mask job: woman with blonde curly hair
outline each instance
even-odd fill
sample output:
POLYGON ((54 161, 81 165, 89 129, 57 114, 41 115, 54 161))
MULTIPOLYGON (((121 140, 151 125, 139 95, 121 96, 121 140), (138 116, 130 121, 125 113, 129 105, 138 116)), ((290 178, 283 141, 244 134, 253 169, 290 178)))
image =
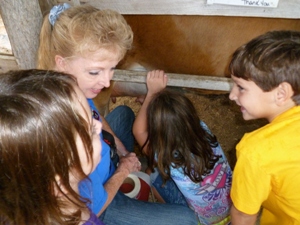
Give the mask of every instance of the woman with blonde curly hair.
POLYGON ((45 17, 40 36, 40 43, 38 61, 39 68, 63 71, 74 75, 77 79, 79 87, 87 98, 93 113, 94 118, 102 121, 104 130, 112 133, 115 139, 118 153, 120 158, 117 168, 112 161, 108 145, 103 140, 103 134, 100 134, 102 143, 101 161, 89 178, 91 182, 81 182, 80 187, 80 192, 82 196, 91 200, 90 206, 93 212, 99 216, 104 223, 116 225, 120 224, 125 225, 139 224, 160 225, 176 224, 180 225, 197 224, 195 215, 189 208, 173 204, 162 204, 140 201, 127 197, 118 190, 129 173, 141 170, 141 165, 135 153, 128 153, 133 150, 134 139, 132 133, 132 125, 135 117, 131 109, 126 106, 121 106, 115 109, 104 118, 99 113, 92 100, 105 88, 109 87, 115 68, 132 44, 133 34, 131 29, 121 14, 109 9, 100 10, 89 5, 82 5, 73 7, 63 4, 52 8, 49 15, 45 17))

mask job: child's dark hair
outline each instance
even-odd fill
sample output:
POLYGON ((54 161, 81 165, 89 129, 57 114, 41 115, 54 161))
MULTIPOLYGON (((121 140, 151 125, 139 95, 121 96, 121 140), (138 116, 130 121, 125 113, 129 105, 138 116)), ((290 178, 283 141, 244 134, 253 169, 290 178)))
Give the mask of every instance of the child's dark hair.
POLYGON ((69 75, 52 71, 32 70, 21 70, 19 71, 11 71, 0 75, 0 185, 0 224, 7 224, 78 224, 81 220, 81 209, 86 208, 85 202, 72 187, 69 182, 70 170, 76 171, 77 178, 81 180, 87 177, 82 168, 76 142, 77 135, 82 139, 87 157, 91 158, 93 153, 92 142, 89 131, 89 124, 80 114, 76 106, 75 78, 69 75), (78 208, 77 212, 66 213, 63 209, 67 207, 67 203, 54 194, 56 190, 78 208), (60 178, 59 182, 56 177, 60 178))
POLYGON ((212 148, 218 145, 216 137, 202 127, 196 110, 192 103, 183 93, 171 90, 165 89, 156 94, 150 103, 147 109, 147 117, 148 137, 146 143, 148 143, 149 163, 150 168, 157 166, 163 178, 164 182, 170 178, 170 166, 177 168, 182 167, 185 174, 194 182, 198 182, 202 181, 202 177, 210 172, 220 157, 214 155, 212 148))
POLYGON ((255 82, 263 91, 268 92, 279 86, 281 82, 286 82, 290 84, 294 92, 294 96, 292 98, 297 105, 300 104, 300 32, 294 31, 271 31, 259 36, 237 49, 234 53, 231 61, 229 67, 231 74, 237 77, 255 82))

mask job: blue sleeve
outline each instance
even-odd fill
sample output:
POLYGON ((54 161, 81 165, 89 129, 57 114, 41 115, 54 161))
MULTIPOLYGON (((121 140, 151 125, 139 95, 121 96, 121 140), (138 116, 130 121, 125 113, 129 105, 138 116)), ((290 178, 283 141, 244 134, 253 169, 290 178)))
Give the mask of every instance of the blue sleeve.
MULTIPOLYGON (((93 172, 89 175, 87 179, 79 183, 79 191, 81 196, 90 200, 89 208, 91 209, 93 213, 98 214, 104 205, 107 200, 108 195, 104 187, 104 185, 110 178, 113 174, 115 170, 110 158, 110 147, 104 142, 103 137, 101 132, 100 137, 102 147, 101 156, 101 160, 100 162, 93 172)), ((87 99, 93 113, 93 118, 101 120, 100 115, 98 112, 91 99, 87 99), (99 118, 95 118, 98 114, 99 118)))
POLYGON ((97 214, 101 210, 104 205, 106 201, 108 196, 106 191, 104 187, 104 185, 110 178, 113 174, 115 170, 115 169, 112 163, 111 163, 109 146, 101 139, 102 145, 101 160, 97 167, 95 169, 88 177, 89 179, 82 181, 79 185, 80 196, 90 199, 91 203, 88 205, 95 214, 97 214))
POLYGON ((90 202, 88 205, 90 209, 91 209, 93 213, 98 214, 104 205, 108 197, 107 193, 101 181, 102 181, 101 176, 101 171, 97 168, 101 168, 98 166, 93 173, 89 175, 89 179, 87 179, 83 181, 79 184, 79 191, 81 196, 90 200, 90 202))

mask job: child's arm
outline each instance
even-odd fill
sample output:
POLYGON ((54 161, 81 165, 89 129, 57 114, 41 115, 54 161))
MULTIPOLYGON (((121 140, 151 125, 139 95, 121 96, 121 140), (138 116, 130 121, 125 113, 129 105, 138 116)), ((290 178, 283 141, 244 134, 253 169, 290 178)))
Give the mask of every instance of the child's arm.
POLYGON ((240 211, 233 205, 232 205, 230 213, 231 217, 231 224, 234 225, 255 225, 258 218, 258 214, 251 215, 247 214, 244 213, 240 211))
POLYGON ((165 75, 164 71, 159 70, 156 70, 148 72, 147 77, 147 85, 148 91, 144 101, 141 107, 133 125, 133 133, 137 142, 141 146, 144 144, 147 138, 148 133, 147 132, 147 121, 146 114, 147 108, 154 94, 162 90, 166 87, 168 79, 166 73, 165 75))

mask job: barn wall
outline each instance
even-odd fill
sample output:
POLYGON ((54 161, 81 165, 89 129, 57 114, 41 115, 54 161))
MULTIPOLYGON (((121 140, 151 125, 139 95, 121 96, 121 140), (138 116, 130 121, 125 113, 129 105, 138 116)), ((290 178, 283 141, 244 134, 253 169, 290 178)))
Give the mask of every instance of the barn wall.
MULTIPOLYGON (((211 16, 215 15, 224 16, 232 16, 255 17, 284 18, 293 18, 295 19, 300 18, 300 0, 279 0, 278 6, 277 8, 263 7, 250 7, 238 6, 215 4, 207 4, 207 0, 136 0, 127 1, 121 0, 85 0, 85 2, 99 8, 110 8, 118 11, 123 14, 140 14, 163 15, 204 15, 211 16)), ((241 0, 241 2, 271 2, 271 0, 251 0, 247 1, 241 0)), ((63 0, 60 2, 69 2, 63 0)))
MULTIPOLYGON (((12 45, 13 52, 13 56, 6 56, 0 55, 0 72, 19 68, 26 69, 35 67, 36 57, 36 53, 38 45, 38 36, 42 20, 42 15, 46 13, 52 6, 58 3, 67 2, 72 5, 85 4, 90 4, 98 8, 108 8, 116 10, 123 14, 144 14, 159 15, 163 14, 170 15, 205 15, 210 16, 214 15, 229 16, 269 17, 276 18, 285 18, 300 19, 300 1, 296 0, 280 0, 277 8, 243 7, 239 6, 217 5, 219 4, 207 5, 205 0, 132 0, 128 1, 120 0, 43 0, 33 0, 29 1, 23 0, 4 0, 0 7, 0 12, 7 30, 8 35, 12 45)), ((115 78, 119 80, 126 79, 116 74, 115 78)), ((182 85, 190 85, 186 83, 182 85)))

